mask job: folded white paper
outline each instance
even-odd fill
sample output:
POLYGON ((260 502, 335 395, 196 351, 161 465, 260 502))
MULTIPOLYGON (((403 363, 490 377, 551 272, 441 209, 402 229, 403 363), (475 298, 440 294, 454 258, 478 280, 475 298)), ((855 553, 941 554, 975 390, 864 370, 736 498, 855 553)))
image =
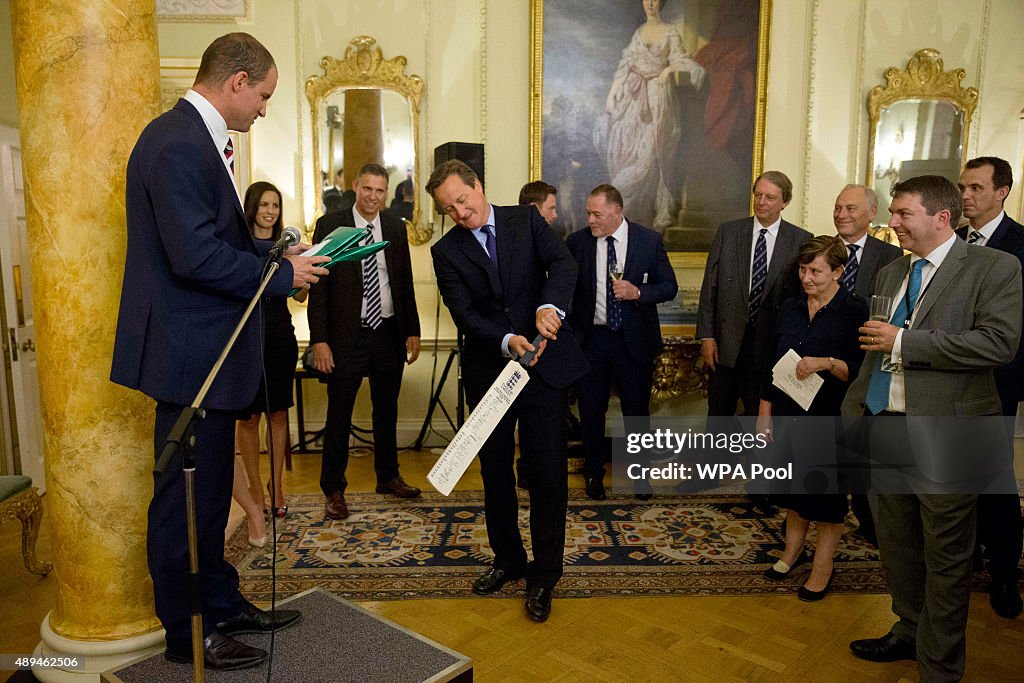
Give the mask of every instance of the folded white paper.
POLYGON ((807 411, 824 382, 824 380, 815 372, 803 380, 798 379, 796 372, 796 366, 802 358, 793 349, 789 349, 785 355, 779 360, 773 368, 773 384, 789 396, 804 410, 807 411))
POLYGON ((443 495, 449 495, 456 484, 530 378, 528 373, 519 362, 512 359, 498 376, 428 474, 428 481, 443 495))

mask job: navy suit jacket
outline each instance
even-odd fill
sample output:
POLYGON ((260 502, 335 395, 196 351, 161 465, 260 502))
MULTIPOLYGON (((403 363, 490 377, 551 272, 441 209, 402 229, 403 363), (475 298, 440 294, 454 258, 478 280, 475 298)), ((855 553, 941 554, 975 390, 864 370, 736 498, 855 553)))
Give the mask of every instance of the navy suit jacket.
MULTIPOLYGON (((330 277, 311 286, 307 311, 310 333, 310 343, 328 342, 336 363, 343 363, 353 348, 360 330, 363 295, 362 261, 339 263, 332 267, 330 277)), ((384 251, 390 291, 394 307, 394 315, 403 355, 406 339, 411 336, 420 337, 420 326, 415 298, 411 261, 406 229, 403 221, 389 211, 382 211, 380 215, 382 237, 391 243, 384 251)), ((355 227, 354 208, 328 213, 318 219, 313 239, 315 245, 339 226, 355 227)))
POLYGON ((854 288, 854 293, 866 301, 869 301, 874 292, 875 279, 879 270, 904 254, 900 247, 885 242, 869 235, 865 245, 858 257, 858 268, 854 288))
MULTIPOLYGON (((1011 254, 1024 266, 1024 227, 1005 214, 1003 219, 985 245, 1011 254)), ((1009 397, 1019 401, 1024 400, 1024 334, 1015 357, 1011 363, 996 370, 996 381, 1001 397, 1009 397)), ((968 235, 969 225, 956 230, 957 235, 965 240, 968 235)))
MULTIPOLYGON (((113 382, 138 390, 159 401, 187 405, 192 402, 259 285, 264 264, 249 233, 235 188, 206 126, 196 108, 184 99, 145 127, 128 161, 126 180, 127 252, 111 374, 113 382)), ((254 315, 241 333, 202 406, 223 411, 245 408, 255 396, 261 372, 260 328, 254 315)), ((291 289, 293 274, 290 262, 284 261, 265 291, 265 296, 285 296, 291 289)))
POLYGON ((551 340, 535 366, 529 369, 531 378, 539 378, 552 387, 566 388, 590 369, 576 340, 569 319, 578 268, 571 255, 532 205, 509 207, 494 206, 496 246, 499 264, 497 270, 470 230, 457 226, 447 232, 431 249, 439 291, 464 339, 462 362, 468 397, 479 399, 509 359, 501 355, 501 341, 507 333, 522 335, 532 342, 537 335, 536 310, 541 305, 552 304, 566 313, 567 317, 557 335, 557 340, 551 340))
MULTIPOLYGON (((622 329, 631 358, 637 363, 651 363, 660 351, 662 343, 657 304, 674 298, 679 288, 660 234, 638 224, 627 221, 628 244, 623 279, 637 286, 641 293, 639 300, 621 301, 622 329)), ((606 248, 603 238, 595 238, 589 230, 579 230, 568 237, 566 244, 578 264, 579 271, 573 304, 573 326, 582 345, 586 348, 587 338, 593 328, 598 282, 596 271, 597 248, 606 248)), ((603 287, 609 275, 605 273, 600 281, 603 287)))

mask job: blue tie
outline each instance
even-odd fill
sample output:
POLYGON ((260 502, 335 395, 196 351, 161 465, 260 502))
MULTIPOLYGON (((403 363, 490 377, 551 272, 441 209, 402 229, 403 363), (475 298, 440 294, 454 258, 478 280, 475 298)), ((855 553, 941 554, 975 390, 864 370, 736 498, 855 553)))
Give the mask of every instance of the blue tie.
MULTIPOLYGON (((621 303, 614 297, 613 290, 613 281, 607 268, 605 273, 606 283, 606 308, 607 326, 610 330, 615 331, 621 327, 622 321, 622 314, 621 303)), ((609 265, 617 263, 614 237, 610 236, 606 238, 607 250, 607 262, 609 265)))
POLYGON ((848 292, 853 293, 856 280, 856 276, 859 266, 857 255, 857 251, 860 247, 855 244, 848 244, 849 253, 848 258, 844 272, 839 281, 840 285, 844 287, 848 292))
POLYGON ((762 227, 754 250, 753 271, 749 296, 749 310, 748 320, 752 325, 756 320, 761 304, 761 300, 767 277, 767 250, 766 239, 767 229, 762 227))
MULTIPOLYGON (((882 354, 878 353, 867 394, 866 406, 871 413, 877 415, 888 407, 889 395, 892 373, 881 371, 882 354)), ((923 268, 928 261, 924 259, 920 259, 914 263, 910 272, 908 282, 907 295, 901 299, 890 321, 891 324, 903 327, 910 314, 914 310, 921 289, 923 268)))
MULTIPOLYGON (((364 322, 369 328, 376 329, 382 322, 382 304, 378 270, 377 255, 373 254, 363 260, 363 295, 366 302, 366 316, 364 322)), ((373 234, 369 232, 365 238, 365 245, 373 244, 373 234)))
POLYGON ((498 263, 496 251, 496 239, 493 226, 489 225, 486 225, 481 228, 485 236, 486 250, 491 261, 495 268, 498 268, 498 263))

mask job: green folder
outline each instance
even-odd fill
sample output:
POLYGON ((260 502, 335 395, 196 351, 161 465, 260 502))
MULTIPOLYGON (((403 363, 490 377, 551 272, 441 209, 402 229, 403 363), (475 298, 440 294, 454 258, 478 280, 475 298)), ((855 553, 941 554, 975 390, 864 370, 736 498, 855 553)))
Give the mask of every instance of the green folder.
MULTIPOLYGON (((338 227, 322 240, 322 245, 315 255, 331 256, 331 261, 319 265, 329 269, 341 262, 362 260, 389 246, 390 242, 385 240, 367 245, 357 244, 366 237, 367 231, 363 229, 351 227, 338 227)), ((288 296, 293 296, 301 290, 295 287, 288 296)))

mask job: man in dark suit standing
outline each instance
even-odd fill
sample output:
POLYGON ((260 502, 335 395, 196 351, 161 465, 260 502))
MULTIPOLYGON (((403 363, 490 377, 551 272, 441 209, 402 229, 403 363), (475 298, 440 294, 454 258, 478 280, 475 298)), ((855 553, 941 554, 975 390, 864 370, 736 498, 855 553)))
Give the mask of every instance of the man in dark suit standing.
POLYGON ((317 222, 313 242, 318 243, 340 225, 369 230, 365 243, 388 240, 391 245, 364 261, 340 263, 333 267, 332 277, 310 289, 308 316, 315 368, 328 375, 328 404, 320 484, 326 498, 325 515, 328 519, 343 519, 350 516, 344 496, 353 406, 364 377, 369 377, 373 410, 374 464, 377 481, 376 491, 409 499, 420 495, 420 490, 407 484, 399 474, 396 434, 399 396, 404 365, 416 361, 420 348, 420 328, 414 292, 410 254, 404 223, 391 212, 380 212, 387 199, 388 172, 376 162, 363 165, 354 184, 356 196, 354 208, 323 215, 317 222))
POLYGON ((578 270, 572 256, 533 206, 502 207, 489 204, 476 174, 462 161, 450 160, 435 168, 426 187, 440 208, 460 226, 446 233, 431 249, 439 291, 465 341, 461 360, 467 399, 473 409, 510 359, 538 350, 529 368, 529 381, 479 452, 488 539, 495 558, 492 567, 474 582, 473 592, 483 595, 498 592, 506 582, 526 577, 527 588, 526 611, 529 618, 540 623, 549 617, 553 590, 562 574, 567 502, 566 412, 568 387, 587 371, 587 363, 565 318, 570 312, 578 270), (528 563, 518 525, 518 506, 513 465, 517 421, 522 455, 530 481, 530 528, 534 560, 528 563), (536 349, 531 342, 539 333, 543 338, 536 349))
POLYGON ((738 400, 743 404, 743 415, 755 417, 758 411, 760 383, 771 359, 777 311, 783 300, 801 292, 795 264, 799 246, 812 237, 810 233, 781 219, 781 212, 792 199, 792 184, 786 175, 777 171, 765 171, 753 185, 754 216, 722 224, 716 232, 708 257, 701 290, 697 319, 697 336, 701 341, 702 360, 710 375, 708 389, 709 416, 730 416, 736 414, 738 400))
MULTIPOLYGON (((156 458, 183 408, 192 402, 259 285, 265 265, 249 233, 234 181, 233 151, 228 130, 245 131, 266 112, 266 103, 276 88, 277 70, 270 52, 249 34, 233 33, 217 38, 204 52, 194 85, 176 105, 146 126, 130 156, 126 175, 127 255, 111 374, 112 381, 141 391, 157 401, 154 436, 156 458)), ((196 508, 205 664, 209 669, 236 669, 259 665, 268 655, 233 639, 231 634, 272 631, 294 623, 300 616, 294 610, 260 611, 239 593, 237 571, 223 559, 224 535, 231 500, 236 412, 251 403, 259 384, 262 331, 255 317, 245 326, 203 403, 206 417, 195 424, 196 508)), ((147 549, 157 614, 166 632, 166 657, 171 661, 192 662, 184 478, 179 454, 156 481, 148 514, 147 549)), ((307 287, 329 271, 317 265, 327 258, 288 255, 263 294, 284 297, 294 287, 307 287)))
POLYGON ((894 298, 890 322, 868 320, 860 329, 861 348, 868 352, 856 381, 852 382, 842 408, 843 416, 869 416, 870 458, 883 465, 872 472, 872 502, 882 562, 897 621, 885 636, 854 641, 850 645, 853 655, 873 661, 916 659, 921 680, 959 680, 964 672, 967 621, 978 493, 986 483, 978 477, 1012 465, 1007 442, 979 418, 1001 413, 993 372, 1015 356, 1021 331, 1021 266, 1015 258, 998 250, 974 248, 955 237, 953 229, 961 213, 962 201, 956 187, 940 176, 919 176, 894 185, 890 225, 909 254, 883 268, 876 279, 875 293, 894 298))
MULTIPOLYGON (((863 185, 851 184, 845 187, 837 197, 834 207, 833 219, 836 230, 847 246, 848 258, 840 283, 844 288, 869 302, 874 290, 875 277, 880 269, 903 254, 902 249, 869 235, 868 230, 877 215, 878 200, 874 190, 863 185)), ((852 482, 852 509, 859 523, 858 532, 877 547, 877 537, 866 491, 869 485, 865 472, 861 470, 850 470, 849 476, 855 478, 852 482)))
POLYGON ((356 197, 355 191, 351 188, 346 187, 344 174, 343 170, 339 169, 336 175, 335 184, 323 192, 322 197, 325 213, 331 213, 350 209, 354 204, 356 197))
POLYGON ((868 231, 877 214, 878 200, 874 190, 863 185, 851 184, 845 187, 837 197, 834 208, 833 220, 838 234, 846 244, 849 254, 847 264, 839 283, 848 290, 868 302, 873 293, 875 277, 880 269, 903 254, 901 249, 869 235, 868 231))
MULTIPOLYGON (((972 244, 993 248, 1013 255, 1024 268, 1024 227, 1005 214, 1004 203, 1013 183, 1011 166, 1005 160, 995 157, 980 157, 968 161, 959 179, 959 187, 969 225, 957 230, 957 235, 972 244)), ((991 580, 989 591, 991 604, 996 613, 1006 618, 1013 618, 1020 614, 1024 606, 1018 586, 1020 575, 1019 565, 1024 535, 1019 496, 1015 494, 989 494, 978 497, 978 540, 985 548, 991 580)), ((1019 401, 1024 400, 1024 337, 1015 357, 1009 364, 996 370, 995 376, 1004 415, 1011 435, 1019 401)))
POLYGON ((585 463, 586 494, 594 500, 605 500, 604 463, 610 456, 610 440, 605 437, 605 420, 612 383, 617 387, 623 416, 649 416, 654 360, 661 349, 661 334, 656 304, 673 299, 679 287, 659 233, 623 218, 622 196, 612 185, 599 185, 590 192, 586 207, 589 231, 579 231, 569 236, 567 245, 579 268, 573 307, 572 321, 591 369, 579 382, 579 402, 585 463))

